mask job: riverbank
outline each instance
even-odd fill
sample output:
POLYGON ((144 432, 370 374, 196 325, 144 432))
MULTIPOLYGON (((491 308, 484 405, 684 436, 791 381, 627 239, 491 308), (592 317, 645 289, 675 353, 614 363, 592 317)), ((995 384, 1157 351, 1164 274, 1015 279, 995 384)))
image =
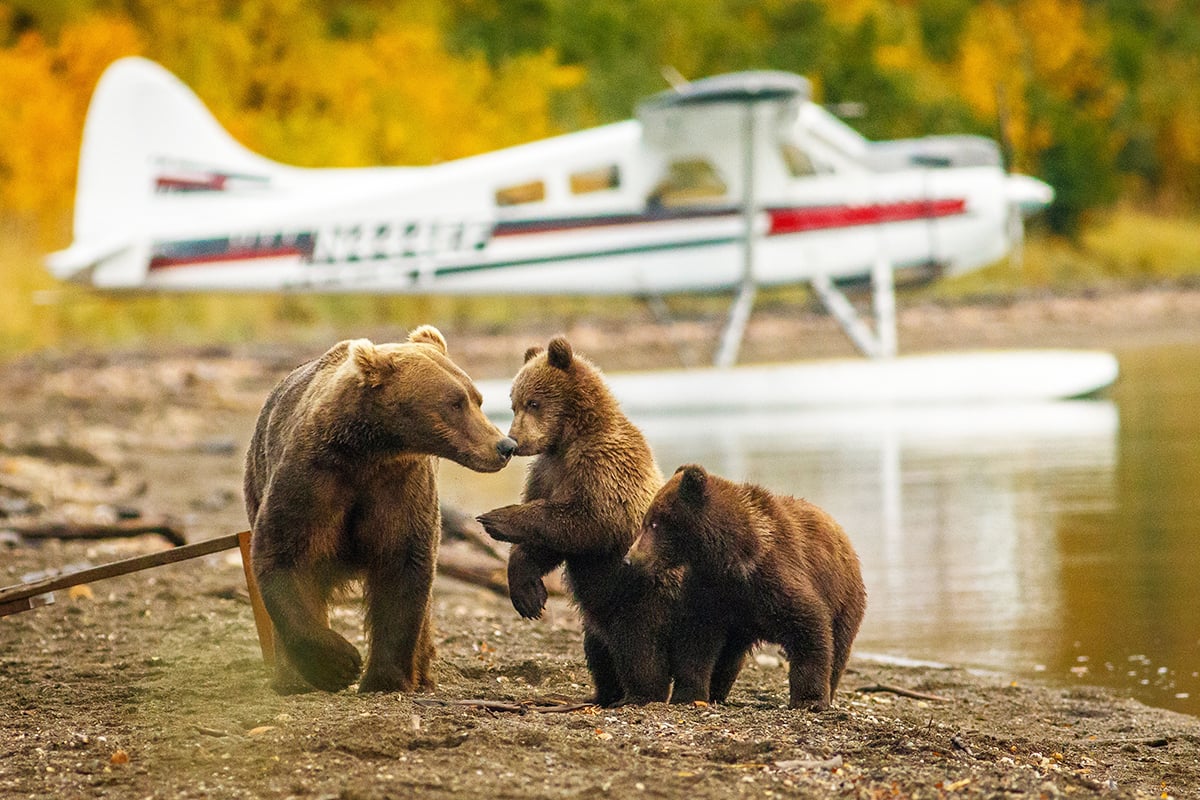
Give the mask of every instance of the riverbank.
MULTIPOLYGON (((726 706, 562 710, 554 705, 585 700, 590 689, 575 613, 555 597, 544 621, 522 622, 503 596, 441 576, 436 587, 439 690, 424 697, 359 697, 350 693, 279 698, 268 690, 237 556, 222 554, 61 592, 52 606, 0 619, 0 797, 465 797, 769 797, 1190 797, 1200 785, 1200 719, 1148 707, 1106 689, 1054 686, 1004 674, 853 659, 834 710, 820 714, 786 711, 786 669, 770 647, 743 671, 726 706), (501 701, 488 710, 475 700, 501 701)), ((292 366, 330 344, 310 342, 157 352, 38 354, 0 365, 0 505, 4 515, 101 519, 136 510, 147 516, 170 514, 194 541, 242 529, 241 460, 255 415, 269 387, 292 366)), ((1177 287, 1076 296, 1035 296, 975 303, 907 305, 898 316, 901 347, 906 352, 945 348, 1059 346, 1120 348, 1200 338, 1200 290, 1177 287)), ((443 327, 454 356, 474 377, 505 377, 515 372, 525 348, 565 329, 575 346, 609 371, 707 358, 720 321, 697 316, 665 329, 645 319, 571 322, 516 332, 443 327)), ((767 308, 751 324, 744 353, 747 362, 850 354, 833 322, 809 310, 767 308)), ((34 544, 8 535, 0 543, 0 585, 70 564, 98 564, 166 547, 155 538, 34 544)), ((363 649, 359 608, 352 602, 335 608, 334 624, 363 649)), ((397 338, 400 329, 325 333, 397 338)))

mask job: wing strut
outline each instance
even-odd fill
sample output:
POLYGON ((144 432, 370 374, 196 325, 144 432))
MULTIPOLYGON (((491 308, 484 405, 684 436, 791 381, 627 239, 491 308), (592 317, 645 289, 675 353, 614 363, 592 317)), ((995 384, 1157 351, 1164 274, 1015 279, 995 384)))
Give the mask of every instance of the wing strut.
POLYGON ((871 272, 872 302, 875 321, 874 330, 861 318, 852 304, 828 276, 817 276, 811 282, 812 287, 827 310, 839 323, 847 335, 862 354, 872 358, 887 358, 895 356, 897 351, 897 337, 894 280, 891 261, 881 254, 874 263, 871 272))

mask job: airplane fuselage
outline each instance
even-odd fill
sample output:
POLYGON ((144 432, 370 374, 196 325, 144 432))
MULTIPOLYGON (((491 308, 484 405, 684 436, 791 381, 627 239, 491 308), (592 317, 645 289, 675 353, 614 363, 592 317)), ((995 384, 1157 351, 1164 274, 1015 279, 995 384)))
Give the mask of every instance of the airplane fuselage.
POLYGON ((497 294, 651 294, 729 289, 750 280, 761 286, 866 276, 881 259, 894 270, 921 269, 932 275, 969 270, 993 262, 1009 250, 1015 203, 1013 177, 1003 173, 994 144, 969 136, 870 143, 808 99, 806 81, 783 73, 747 73, 697 81, 695 90, 663 93, 642 104, 635 119, 428 167, 301 170, 264 159, 233 142, 188 89, 154 63, 127 58, 105 73, 89 111, 81 160, 74 245, 49 259, 55 274, 105 289, 497 294))

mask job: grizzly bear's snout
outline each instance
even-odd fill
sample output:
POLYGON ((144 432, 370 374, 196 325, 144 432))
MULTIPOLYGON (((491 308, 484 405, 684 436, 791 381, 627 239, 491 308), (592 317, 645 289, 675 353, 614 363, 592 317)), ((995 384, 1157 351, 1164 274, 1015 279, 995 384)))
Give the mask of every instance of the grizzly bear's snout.
POLYGON ((515 454, 518 448, 518 443, 513 439, 506 436, 500 440, 496 447, 498 453, 502 459, 506 462, 515 454))

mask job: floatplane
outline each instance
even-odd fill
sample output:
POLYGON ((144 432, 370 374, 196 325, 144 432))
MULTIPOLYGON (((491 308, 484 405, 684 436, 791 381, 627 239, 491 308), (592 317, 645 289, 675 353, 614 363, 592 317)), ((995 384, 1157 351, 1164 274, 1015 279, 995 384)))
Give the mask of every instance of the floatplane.
MULTIPOLYGON (((236 143, 185 84, 154 62, 129 57, 109 66, 95 90, 84 126, 71 246, 47 257, 55 276, 106 291, 293 291, 465 295, 601 294, 653 298, 672 293, 727 291, 734 297, 712 367, 610 376, 615 392, 630 411, 744 409, 776 404, 788 407, 1070 398, 1096 392, 1116 379, 1116 361, 1106 352, 1053 350, 896 355, 895 287, 898 280, 959 274, 998 261, 1020 245, 1025 218, 1050 204, 1054 190, 1034 177, 1007 173, 996 142, 976 136, 940 136, 872 143, 812 99, 809 81, 791 73, 757 70, 683 82, 640 103, 633 119, 431 166, 309 170, 276 163, 236 143), (739 348, 759 288, 806 282, 866 358, 767 365, 736 365, 739 348), (871 312, 858 313, 843 287, 866 281, 871 285, 871 312)), ((489 409, 507 409, 507 385, 484 386, 489 409)))

